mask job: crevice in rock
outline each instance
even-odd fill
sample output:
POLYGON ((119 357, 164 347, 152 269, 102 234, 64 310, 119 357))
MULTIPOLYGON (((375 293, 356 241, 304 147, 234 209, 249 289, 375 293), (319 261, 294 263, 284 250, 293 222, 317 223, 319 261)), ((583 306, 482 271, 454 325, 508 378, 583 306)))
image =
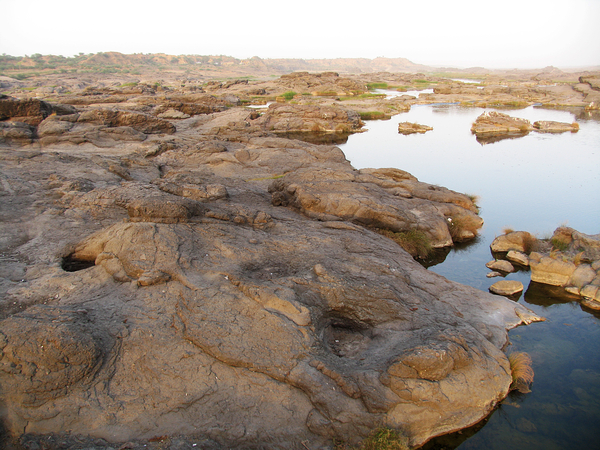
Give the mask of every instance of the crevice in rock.
POLYGON ((64 271, 69 272, 75 272, 89 268, 95 266, 95 261, 82 260, 75 258, 72 254, 62 258, 61 267, 64 271))

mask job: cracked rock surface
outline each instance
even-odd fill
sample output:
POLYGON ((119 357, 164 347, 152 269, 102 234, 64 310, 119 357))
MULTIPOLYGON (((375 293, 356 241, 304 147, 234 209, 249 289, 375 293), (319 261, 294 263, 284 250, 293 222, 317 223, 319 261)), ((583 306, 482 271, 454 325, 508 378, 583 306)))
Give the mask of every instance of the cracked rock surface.
POLYGON ((540 319, 518 304, 447 280, 425 269, 393 241, 369 229, 372 225, 398 230, 418 227, 431 235, 439 246, 452 244, 446 217, 476 214, 467 196, 420 182, 402 170, 354 170, 337 147, 316 145, 264 134, 213 135, 211 123, 233 115, 236 109, 177 121, 173 134, 154 134, 143 141, 117 140, 107 146, 68 140, 1 147, 0 198, 0 296, 0 379, 3 426, 8 436, 61 434, 119 443, 171 436, 211 443, 207 448, 332 448, 333 438, 356 444, 375 428, 386 425, 401 430, 415 447, 436 435, 463 428, 483 419, 507 393, 512 379, 504 351, 508 328, 540 319))

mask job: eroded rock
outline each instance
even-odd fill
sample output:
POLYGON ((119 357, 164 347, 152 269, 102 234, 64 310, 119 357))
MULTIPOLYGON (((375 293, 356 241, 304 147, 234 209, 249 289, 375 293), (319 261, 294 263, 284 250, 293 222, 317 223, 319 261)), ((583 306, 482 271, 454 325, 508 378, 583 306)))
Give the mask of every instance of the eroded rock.
POLYGON ((398 133, 406 135, 417 133, 421 133, 422 134, 428 131, 433 130, 433 127, 428 126, 414 123, 407 122, 403 122, 398 124, 398 133))
MULTIPOLYGON (((247 111, 233 111, 185 121, 168 139, 157 132, 132 148, 117 142, 106 148, 63 146, 60 152, 3 149, 2 217, 3 249, 21 258, 8 261, 0 322, 2 421, 8 435, 61 433, 104 439, 114 444, 165 436, 197 436, 228 449, 264 446, 281 449, 305 440, 324 448, 338 438, 355 445, 383 422, 404 432, 414 447, 439 434, 456 430, 481 420, 507 393, 512 379, 504 351, 508 328, 540 319, 521 305, 449 281, 421 267, 406 251, 369 228, 422 229, 440 246, 461 238, 451 230, 466 217, 477 227, 482 224, 468 196, 422 182, 400 169, 354 170, 337 147, 315 145, 265 134, 241 134, 241 125, 255 121, 247 111), (67 271, 64 260, 86 262, 67 271)), ((96 131, 130 129, 146 135, 148 128, 135 128, 143 116, 151 130, 154 123, 147 115, 123 116, 111 111, 51 118, 40 127, 44 138, 73 134, 81 127, 98 127, 96 131)), ((341 120, 353 122, 351 113, 341 120)))

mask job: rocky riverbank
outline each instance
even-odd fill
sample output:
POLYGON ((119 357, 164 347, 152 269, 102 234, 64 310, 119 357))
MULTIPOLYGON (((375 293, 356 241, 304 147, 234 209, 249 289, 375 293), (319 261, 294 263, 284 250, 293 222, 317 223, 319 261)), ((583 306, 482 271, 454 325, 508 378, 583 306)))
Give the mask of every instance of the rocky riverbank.
POLYGON ((503 264, 501 271, 507 273, 519 268, 530 268, 532 282, 562 289, 565 297, 577 297, 585 307, 596 310, 600 310, 600 235, 587 235, 567 227, 558 227, 550 239, 542 240, 536 238, 528 232, 521 231, 508 233, 498 237, 492 242, 491 249, 498 259, 495 264, 503 264))
MULTIPOLYGON (((88 96, 67 94, 53 102, 6 97, 0 100, 2 115, 0 200, 1 258, 0 382, 2 399, 2 426, 13 445, 59 439, 69 445, 85 441, 88 448, 140 448, 168 438, 183 448, 200 444, 206 448, 331 448, 334 439, 356 444, 380 426, 398 429, 416 447, 436 435, 464 428, 482 419, 507 393, 512 379, 504 349, 508 329, 540 319, 519 304, 449 281, 425 269, 383 232, 398 233, 421 232, 437 248, 473 238, 482 222, 470 197, 416 179, 400 169, 354 170, 337 147, 284 138, 284 131, 359 132, 362 124, 356 112, 341 105, 274 104, 262 113, 243 107, 230 95, 168 93, 140 86, 134 90, 90 90, 88 96)), ((245 90, 246 82, 231 85, 245 90)))

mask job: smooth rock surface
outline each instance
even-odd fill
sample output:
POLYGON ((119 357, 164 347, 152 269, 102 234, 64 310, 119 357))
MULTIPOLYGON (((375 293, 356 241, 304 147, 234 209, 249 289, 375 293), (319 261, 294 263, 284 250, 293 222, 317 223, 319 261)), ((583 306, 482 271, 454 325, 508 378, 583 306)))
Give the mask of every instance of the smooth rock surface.
POLYGON ((514 280, 501 280, 491 285, 489 289, 492 293, 504 296, 510 296, 518 293, 523 291, 524 287, 522 283, 518 281, 514 280))
POLYGON ((487 263, 486 262, 486 267, 494 271, 500 271, 505 273, 509 273, 514 272, 514 267, 509 261, 503 260, 495 260, 487 263))
MULTIPOLYGON (((483 419, 508 392, 511 381, 509 363, 503 351, 509 328, 541 319, 521 305, 447 280, 423 268, 396 243, 368 228, 423 229, 440 245, 452 244, 451 223, 467 217, 477 228, 482 222, 468 196, 420 182, 408 173, 394 169, 354 170, 337 147, 283 139, 267 132, 252 112, 240 108, 179 120, 176 127, 147 113, 82 106, 86 110, 49 120, 42 127, 43 139, 75 133, 81 126, 98 133, 143 134, 145 140, 101 139, 102 147, 90 142, 56 141, 43 145, 37 140, 19 147, 3 142, 0 191, 0 248, 3 260, 0 284, 0 374, 2 431, 16 439, 23 433, 104 439, 116 448, 165 435, 210 442, 214 448, 288 448, 305 441, 313 448, 331 448, 334 438, 356 445, 381 424, 401 430, 415 447, 436 435, 464 428, 483 419)), ((99 89, 87 92, 108 104, 123 103, 131 94, 99 89)), ((152 111, 161 103, 148 98, 143 106, 152 111)), ((343 112, 340 123, 354 123, 354 115, 343 112)), ((336 123, 324 108, 320 120, 336 123)), ((144 86, 131 95, 153 95, 144 86)))
POLYGON ((513 250, 509 250, 506 256, 506 257, 510 262, 518 264, 522 266, 529 266, 529 258, 525 253, 513 250))

